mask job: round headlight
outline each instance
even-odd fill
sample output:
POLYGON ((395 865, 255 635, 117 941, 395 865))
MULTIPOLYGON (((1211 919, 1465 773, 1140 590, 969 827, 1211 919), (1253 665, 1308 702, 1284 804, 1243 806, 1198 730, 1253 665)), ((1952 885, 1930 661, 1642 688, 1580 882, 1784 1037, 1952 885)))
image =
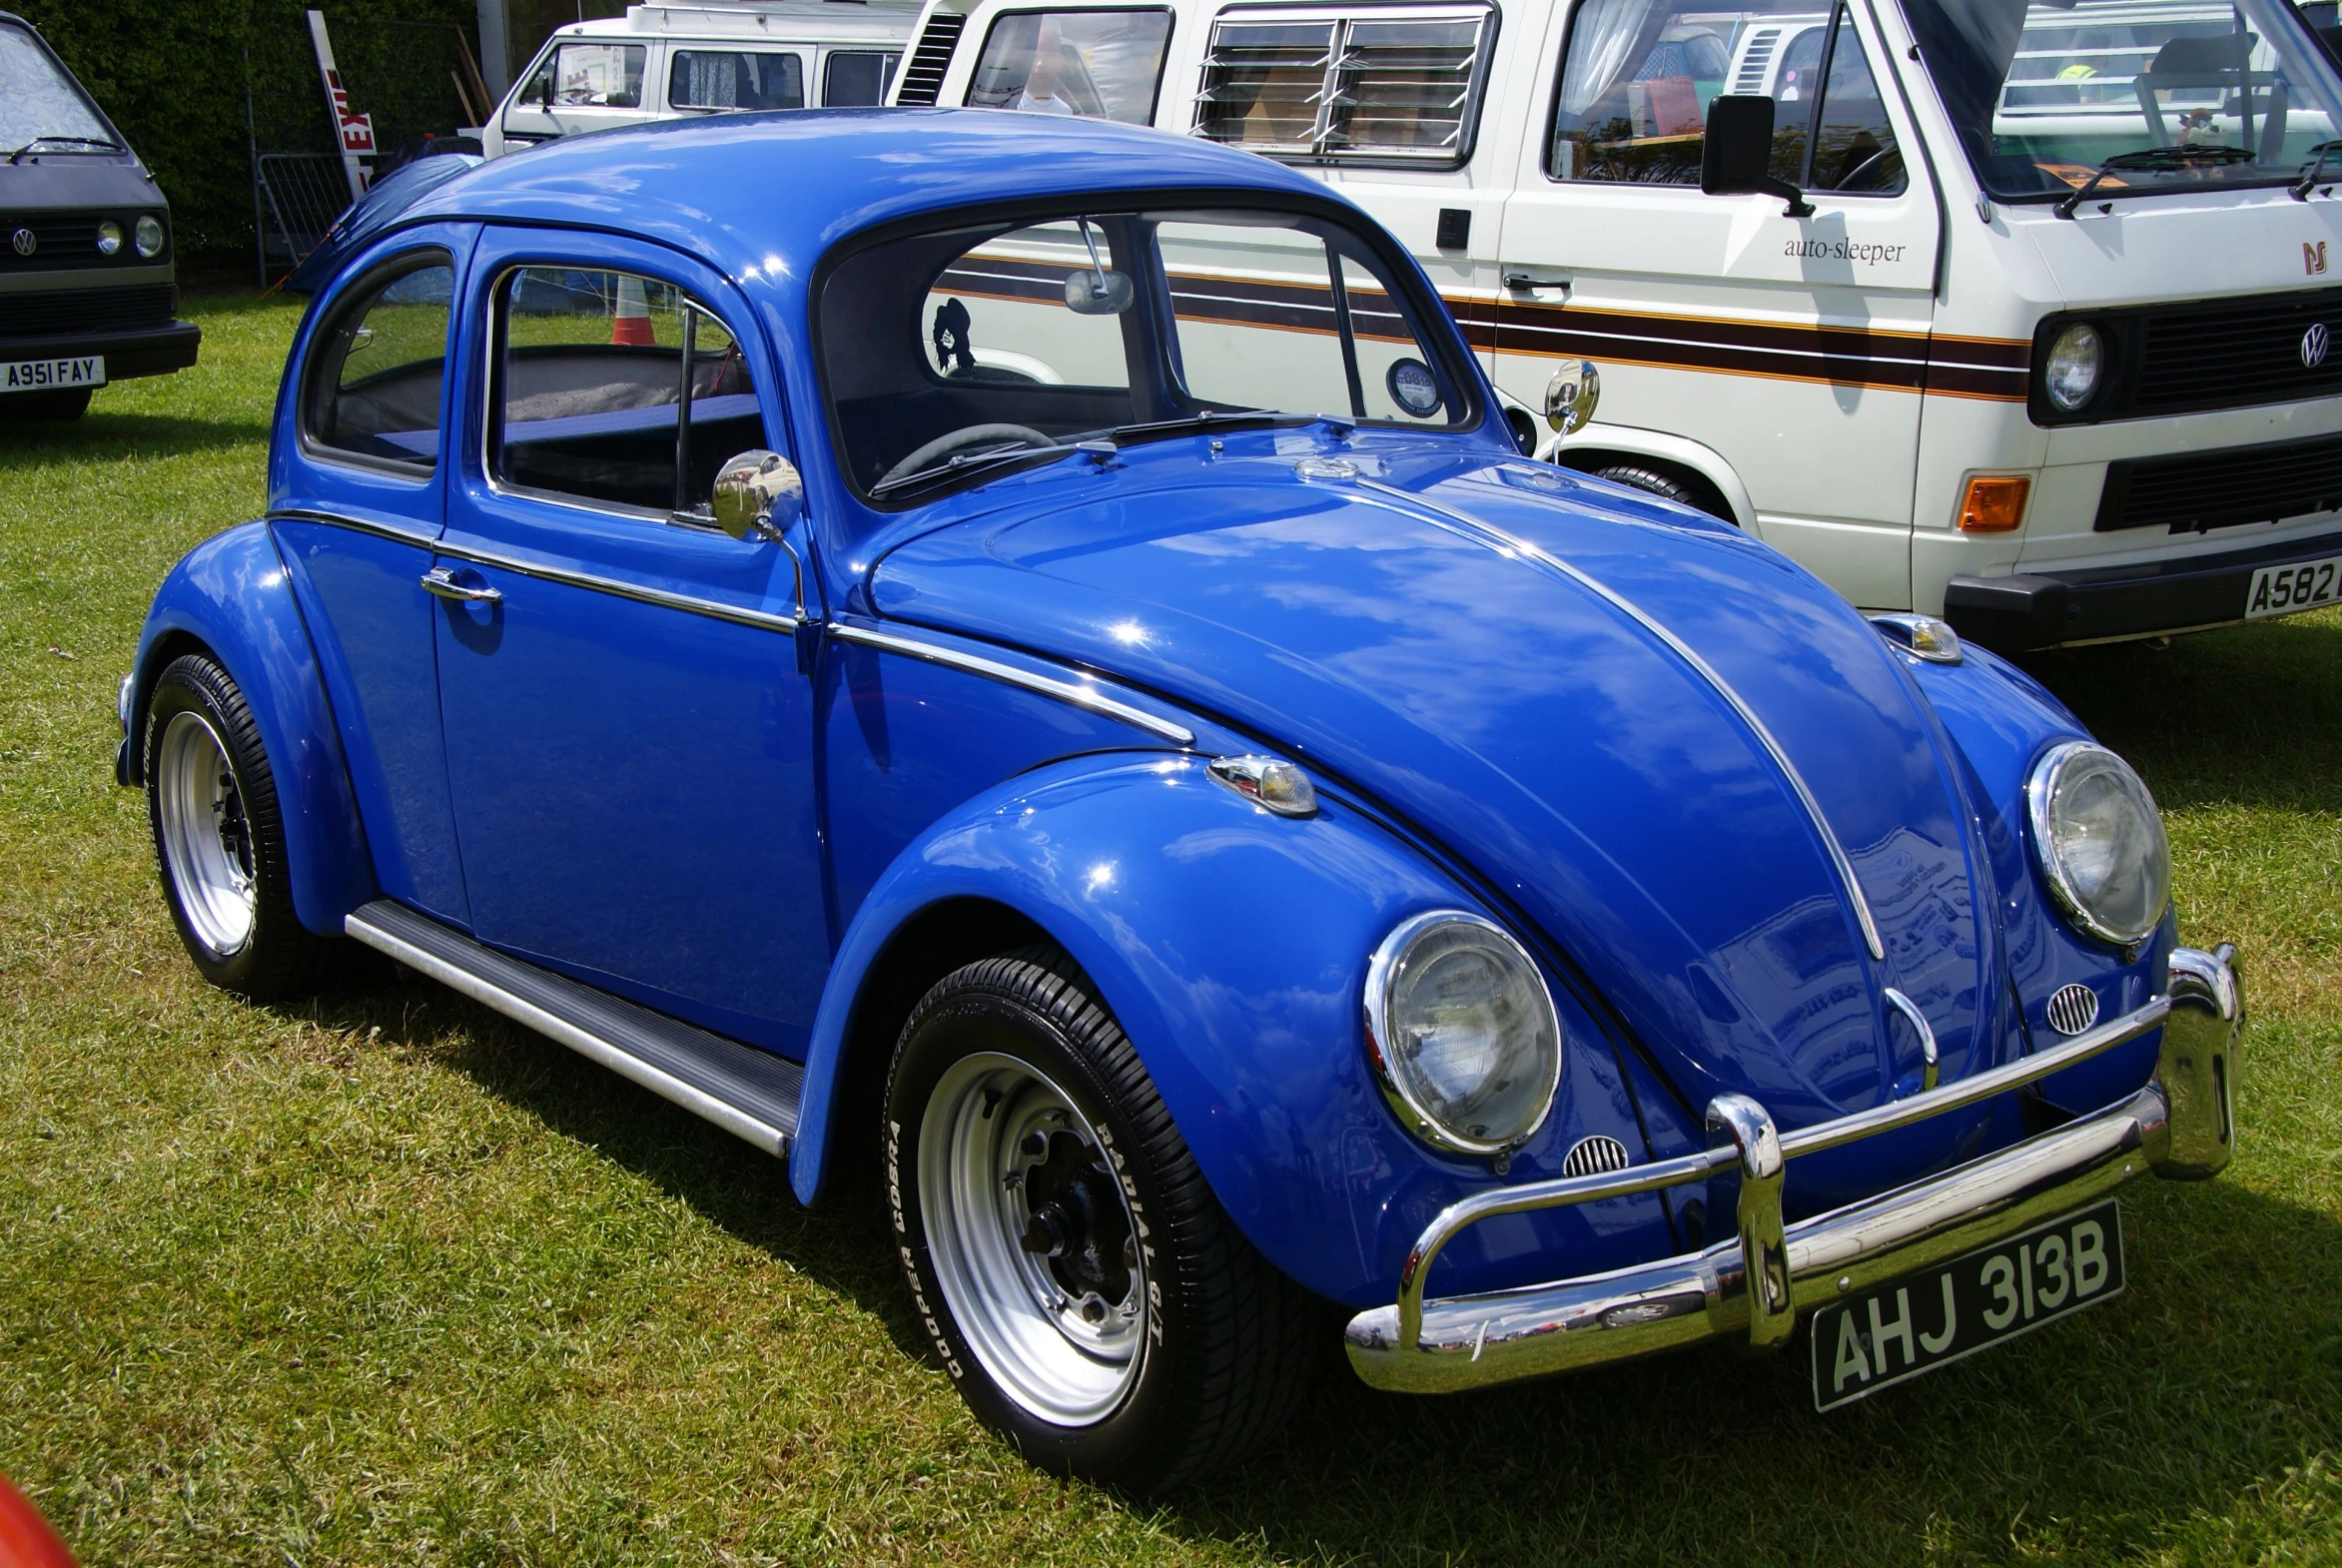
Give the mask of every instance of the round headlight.
POLYGON ((99 254, 110 257, 119 253, 123 243, 123 231, 119 224, 111 220, 106 220, 97 225, 96 244, 99 254))
POLYGON ((2079 928, 2106 941, 2126 946, 2143 940, 2159 925, 2169 901, 2170 871, 2168 844, 2160 814, 2143 782, 2117 755, 2095 744, 2076 741, 2055 746, 2035 766, 2027 784, 2028 810, 2036 854, 2054 899, 2079 928))
POLYGON ((2044 387, 2050 402, 2061 411, 2073 413, 2087 404, 2097 390, 2105 364, 2104 342, 2098 330, 2087 324, 2076 324, 2065 329, 2052 344, 2044 369, 2044 387))
POLYGON ((151 258, 160 253, 165 244, 165 230, 160 220, 150 215, 138 218, 134 232, 134 242, 139 255, 151 258))
POLYGON ((1546 1119, 1558 1087, 1562 1041, 1559 1020, 1541 973, 1517 941, 1489 921, 1462 911, 1445 911, 1416 916, 1397 927, 1373 954, 1366 981, 1367 1044, 1386 1099, 1412 1132, 1437 1148, 1476 1156, 1502 1153, 1528 1139, 1546 1119))

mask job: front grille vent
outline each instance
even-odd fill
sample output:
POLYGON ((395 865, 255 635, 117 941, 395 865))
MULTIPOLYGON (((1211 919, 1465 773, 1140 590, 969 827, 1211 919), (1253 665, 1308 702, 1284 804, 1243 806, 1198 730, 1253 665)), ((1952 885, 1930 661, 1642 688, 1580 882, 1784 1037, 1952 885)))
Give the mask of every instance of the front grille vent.
POLYGON ((1563 1163, 1562 1174, 1566 1176, 1580 1176, 1622 1171, 1629 1167, 1631 1160, 1628 1150, 1619 1140, 1595 1134, 1582 1140, 1570 1150, 1563 1163))
POLYGON ((2172 458, 2118 460, 2109 464, 2094 525, 2097 532, 2159 525, 2178 532, 2288 519, 2342 508, 2342 437, 2329 436, 2309 441, 2231 448, 2172 458))
POLYGON ((2095 993, 2085 985, 2074 983, 2062 987, 2053 994, 2047 1006, 2047 1018, 2052 1028, 2062 1035, 2069 1037, 2080 1035, 2094 1024, 2098 1016, 2099 1002, 2095 993))
POLYGON ((176 305, 176 288, 170 282, 69 290, 0 293, 0 338, 52 338, 84 333, 124 332, 170 325, 176 305))
POLYGON ((2155 414, 2292 400, 2342 392, 2342 354, 2331 352, 2331 335, 2342 328, 2342 291, 2321 290, 2150 315, 2144 319, 2139 371, 2132 398, 2134 413, 2155 414), (2326 326, 2328 348, 2317 352, 2318 364, 2310 365, 2303 344, 2312 327, 2326 326))
POLYGON ((152 264, 154 259, 137 257, 132 240, 139 213, 132 211, 51 211, 0 213, 0 272, 9 273, 152 264), (115 255, 107 256, 98 250, 98 226, 109 218, 121 228, 122 241, 115 255), (30 250, 19 251, 17 235, 30 235, 30 250))
POLYGON ((904 70, 897 98, 897 106, 933 106, 938 103, 942 86, 953 52, 967 22, 967 16, 946 12, 939 12, 932 16, 904 70))

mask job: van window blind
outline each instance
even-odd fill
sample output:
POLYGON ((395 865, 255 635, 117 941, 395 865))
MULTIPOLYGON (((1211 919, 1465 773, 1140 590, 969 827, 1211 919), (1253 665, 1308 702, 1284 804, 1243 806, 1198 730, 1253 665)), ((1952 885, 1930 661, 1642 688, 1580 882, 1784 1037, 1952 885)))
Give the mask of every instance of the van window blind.
POLYGON ((1199 136, 1261 152, 1320 162, 1393 161, 1453 164, 1466 152, 1486 40, 1488 11, 1476 8, 1460 14, 1393 19, 1221 21, 1213 29, 1193 130, 1199 136))

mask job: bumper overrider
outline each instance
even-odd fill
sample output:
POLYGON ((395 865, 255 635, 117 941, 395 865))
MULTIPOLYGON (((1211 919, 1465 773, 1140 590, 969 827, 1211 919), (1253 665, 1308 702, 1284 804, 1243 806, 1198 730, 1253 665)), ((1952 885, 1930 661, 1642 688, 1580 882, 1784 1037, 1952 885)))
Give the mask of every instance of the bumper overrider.
POLYGON ((2049 1050, 1901 1101, 1783 1135, 1761 1105, 1743 1095, 1720 1095, 1707 1107, 1708 1151, 1616 1172, 1488 1190, 1450 1205, 1422 1232, 1402 1269, 1396 1303, 1356 1314, 1344 1335, 1351 1366, 1369 1386, 1403 1392, 1452 1392, 1594 1366, 1718 1338, 1761 1351, 1790 1340, 1801 1308, 1956 1257, 2100 1198, 2146 1171, 2173 1179, 2203 1179, 2223 1170, 2232 1152, 2235 1067, 2246 1015, 2230 946, 2208 953, 2182 947, 2170 956, 2166 994, 2049 1050), (1954 1170, 1794 1224, 1784 1224, 1781 1190, 1788 1161, 1871 1138, 2022 1088, 2161 1028, 2156 1074, 2143 1089, 2116 1104, 1954 1170), (1710 1215, 1736 1215, 1738 1234, 1698 1252, 1594 1275, 1484 1294, 1424 1300, 1430 1265, 1454 1236, 1488 1217, 1701 1184, 1710 1215))

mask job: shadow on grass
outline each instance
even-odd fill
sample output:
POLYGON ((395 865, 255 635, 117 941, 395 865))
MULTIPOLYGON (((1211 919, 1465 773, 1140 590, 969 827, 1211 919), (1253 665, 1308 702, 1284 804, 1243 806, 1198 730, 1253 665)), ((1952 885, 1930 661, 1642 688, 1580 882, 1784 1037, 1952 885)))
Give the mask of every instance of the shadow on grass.
POLYGON ((135 457, 158 458, 267 442, 269 430, 266 418, 212 419, 174 415, 107 411, 97 406, 77 421, 0 424, 0 470, 77 465, 92 461, 135 457))

